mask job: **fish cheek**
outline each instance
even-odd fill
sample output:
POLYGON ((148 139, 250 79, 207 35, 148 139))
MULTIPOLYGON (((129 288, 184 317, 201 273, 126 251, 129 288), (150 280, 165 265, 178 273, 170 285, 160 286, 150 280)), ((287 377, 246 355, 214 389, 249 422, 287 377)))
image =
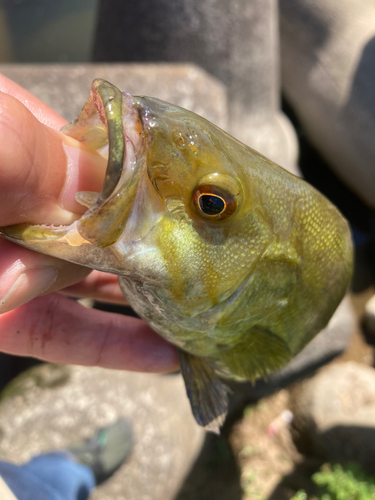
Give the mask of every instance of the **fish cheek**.
POLYGON ((166 270, 169 292, 172 300, 182 315, 189 317, 194 316, 210 307, 216 299, 207 288, 207 280, 215 280, 215 270, 209 259, 209 246, 201 243, 192 227, 191 221, 187 215, 177 208, 175 213, 166 215, 160 219, 153 231, 153 240, 151 244, 157 248, 162 261, 162 267, 166 270))
POLYGON ((185 214, 179 218, 168 216, 159 221, 157 229, 154 233, 154 239, 153 243, 158 249, 169 279, 169 291, 172 298, 179 307, 180 312, 187 317, 195 316, 216 306, 235 292, 251 271, 252 265, 264 248, 269 239, 267 228, 262 229, 258 227, 257 221, 246 221, 245 228, 240 220, 238 224, 210 225, 193 221, 185 214))

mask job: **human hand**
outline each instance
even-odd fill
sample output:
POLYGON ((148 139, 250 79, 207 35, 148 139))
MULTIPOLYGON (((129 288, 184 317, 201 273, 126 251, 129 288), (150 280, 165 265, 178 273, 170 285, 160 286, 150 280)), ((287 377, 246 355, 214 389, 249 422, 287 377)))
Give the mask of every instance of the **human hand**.
MULTIPOLYGON (((47 361, 139 371, 164 372, 177 370, 178 364, 175 348, 160 337, 139 319, 87 308, 63 295, 86 297, 122 304, 126 303, 118 286, 117 277, 89 269, 51 257, 39 254, 0 238, 0 350, 11 354, 36 357, 47 361)), ((78 142, 57 132, 66 122, 55 112, 21 87, 0 74, 0 227, 25 222, 33 223, 70 224, 86 210, 74 198, 76 191, 100 191, 107 163, 100 155, 84 147, 78 142)))

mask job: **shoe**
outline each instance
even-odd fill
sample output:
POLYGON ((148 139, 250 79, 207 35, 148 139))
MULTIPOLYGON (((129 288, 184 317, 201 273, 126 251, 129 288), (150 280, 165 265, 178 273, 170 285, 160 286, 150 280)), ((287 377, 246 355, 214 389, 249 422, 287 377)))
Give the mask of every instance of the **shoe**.
POLYGON ((73 457, 78 462, 89 467, 93 471, 97 485, 109 478, 126 460, 129 456, 133 448, 132 429, 130 422, 126 420, 120 420, 112 425, 98 430, 92 437, 86 440, 81 444, 75 447, 66 449, 73 457))

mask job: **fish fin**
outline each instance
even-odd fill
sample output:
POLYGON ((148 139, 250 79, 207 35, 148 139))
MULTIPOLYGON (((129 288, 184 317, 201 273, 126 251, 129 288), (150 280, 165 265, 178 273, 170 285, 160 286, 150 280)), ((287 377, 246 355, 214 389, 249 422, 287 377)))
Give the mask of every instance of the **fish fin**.
POLYGON ((224 424, 228 409, 228 396, 229 388, 219 379, 214 370, 206 360, 192 355, 179 349, 179 355, 181 370, 185 383, 187 393, 191 406, 193 414, 198 424, 202 426, 207 430, 220 435, 220 427, 224 424))
POLYGON ((254 383, 256 379, 260 376, 266 379, 268 374, 284 367, 291 359, 291 352, 284 340, 274 334, 259 328, 254 327, 249 331, 245 340, 232 347, 228 348, 223 346, 220 350, 222 357, 224 363, 234 375, 247 379, 254 383))
POLYGON ((97 192, 84 191, 80 191, 75 194, 75 200, 80 204, 88 208, 92 206, 98 201, 99 193, 97 192))

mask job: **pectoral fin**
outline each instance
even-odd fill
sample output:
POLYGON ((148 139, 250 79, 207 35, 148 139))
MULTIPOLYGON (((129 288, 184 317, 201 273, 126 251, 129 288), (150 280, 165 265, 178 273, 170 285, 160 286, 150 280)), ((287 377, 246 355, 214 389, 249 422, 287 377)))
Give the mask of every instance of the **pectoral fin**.
POLYGON ((266 379, 268 374, 284 367, 291 360, 291 352, 286 343, 281 338, 274 334, 255 327, 250 329, 245 340, 229 348, 224 346, 220 349, 222 357, 224 363, 234 375, 254 382, 260 376, 266 379))
POLYGON ((179 350, 179 355, 182 374, 185 382, 187 394, 190 401, 193 414, 198 424, 204 427, 208 430, 218 434, 227 414, 228 408, 228 387, 220 380, 211 366, 203 359, 189 354, 183 351, 179 350))

